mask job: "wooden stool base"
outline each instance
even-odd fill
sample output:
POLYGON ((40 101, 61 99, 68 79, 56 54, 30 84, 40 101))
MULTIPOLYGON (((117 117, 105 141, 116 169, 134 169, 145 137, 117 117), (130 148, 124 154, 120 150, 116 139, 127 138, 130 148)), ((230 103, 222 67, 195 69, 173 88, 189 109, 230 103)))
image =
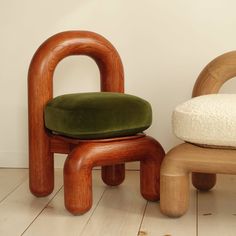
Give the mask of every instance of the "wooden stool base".
POLYGON ((203 181, 200 187, 206 190, 210 188, 215 184, 214 177, 216 173, 225 174, 236 174, 236 158, 235 160, 236 150, 205 148, 187 143, 179 145, 169 151, 164 159, 161 169, 160 207, 163 214, 172 217, 178 217, 183 215, 188 210, 189 196, 189 173, 196 172, 200 177, 203 175, 204 178, 196 181, 203 181), (209 179, 203 179, 209 176, 209 179), (202 173, 207 173, 209 174, 200 174, 202 173))
POLYGON ((124 162, 140 161, 140 190, 143 197, 148 200, 154 201, 159 199, 160 191, 159 180, 161 163, 164 156, 164 152, 160 144, 153 138, 146 136, 138 136, 134 138, 116 139, 100 142, 93 141, 80 143, 68 156, 65 162, 64 169, 64 188, 65 206, 67 210, 73 214, 81 214, 86 212, 92 207, 92 179, 91 172, 93 167, 98 166, 102 166, 102 177, 104 182, 109 185, 116 185, 120 183, 124 180, 123 167, 124 162), (113 168, 118 168, 116 173, 119 173, 119 168, 121 168, 121 175, 111 176, 112 172, 111 169, 113 165, 113 168), (107 165, 109 169, 105 169, 107 165))

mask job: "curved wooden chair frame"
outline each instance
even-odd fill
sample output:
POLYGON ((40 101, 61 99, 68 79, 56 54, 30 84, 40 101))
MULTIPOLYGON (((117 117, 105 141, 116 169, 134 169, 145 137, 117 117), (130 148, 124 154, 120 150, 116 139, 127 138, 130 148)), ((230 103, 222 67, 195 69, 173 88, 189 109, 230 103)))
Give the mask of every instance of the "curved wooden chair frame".
MULTIPOLYGON (((216 184, 216 173, 236 174, 236 158, 235 160, 236 151, 228 148, 220 149, 216 147, 203 147, 188 143, 184 143, 177 146, 168 152, 163 162, 161 169, 161 201, 160 205, 162 213, 171 217, 178 217, 184 214, 188 210, 189 194, 189 173, 192 173, 192 183, 197 189, 205 191, 211 189, 216 184)), ((236 76, 236 51, 232 51, 216 58, 207 65, 200 74, 194 86, 192 95, 193 97, 208 94, 218 93, 219 90, 224 83, 230 79, 236 76)))
POLYGON ((118 53, 111 43, 101 36, 93 32, 81 31, 70 31, 60 33, 51 37, 42 44, 36 52, 31 62, 28 75, 29 137, 29 166, 30 188, 31 192, 36 196, 47 196, 53 191, 54 185, 54 180, 53 153, 62 153, 69 154, 65 163, 64 170, 65 204, 67 209, 74 214, 78 214, 83 213, 90 209, 92 203, 91 174, 91 168, 98 165, 102 165, 102 178, 105 183, 109 185, 118 185, 123 182, 125 175, 125 167, 124 163, 127 161, 141 161, 141 191, 144 197, 151 200, 155 200, 159 199, 159 177, 160 163, 164 155, 164 151, 159 143, 150 137, 143 135, 138 135, 130 137, 99 140, 85 140, 73 139, 53 134, 45 128, 43 116, 45 104, 53 98, 53 77, 54 71, 58 63, 64 58, 71 55, 86 55, 94 59, 100 70, 101 86, 101 91, 124 93, 124 76, 122 63, 118 53))

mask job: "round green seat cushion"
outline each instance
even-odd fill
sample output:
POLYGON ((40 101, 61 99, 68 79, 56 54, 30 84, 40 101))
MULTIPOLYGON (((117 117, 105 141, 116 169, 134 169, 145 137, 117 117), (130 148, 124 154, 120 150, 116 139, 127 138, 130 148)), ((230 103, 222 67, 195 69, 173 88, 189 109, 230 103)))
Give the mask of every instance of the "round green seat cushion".
POLYGON ((50 130, 69 137, 84 139, 92 139, 107 138, 123 136, 133 135, 143 131, 151 125, 152 119, 152 112, 150 104, 146 101, 136 96, 119 93, 103 92, 94 92, 92 93, 80 93, 63 95, 55 98, 48 102, 44 110, 45 126, 50 130))

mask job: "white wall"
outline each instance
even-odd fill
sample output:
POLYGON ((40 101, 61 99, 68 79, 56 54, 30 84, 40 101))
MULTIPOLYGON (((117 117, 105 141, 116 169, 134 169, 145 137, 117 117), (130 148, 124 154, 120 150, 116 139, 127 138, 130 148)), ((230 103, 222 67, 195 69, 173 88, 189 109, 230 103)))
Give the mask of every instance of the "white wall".
MULTIPOLYGON (((112 42, 119 52, 123 60, 126 78, 126 92, 142 97, 150 101, 153 107, 154 119, 153 124, 147 133, 158 139, 163 145, 166 151, 179 142, 171 133, 171 112, 176 105, 190 98, 192 87, 197 76, 203 67, 213 58, 227 51, 236 50, 236 17, 235 12, 236 4, 235 0, 149 0, 145 1, 137 0, 52 0, 23 0, 19 1, 9 0, 0 0, 0 27, 1 31, 0 46, 1 55, 0 60, 0 106, 1 110, 0 137, 0 167, 10 166, 14 167, 27 166, 27 71, 30 60, 34 52, 41 43, 50 36, 58 32, 66 30, 88 30, 97 32, 103 35, 112 42)), ((55 95, 71 92, 86 91, 95 91, 99 89, 98 69, 93 61, 84 57, 74 57, 66 59, 58 66, 55 77, 55 95)), ((231 92, 236 91, 236 81, 227 84, 224 89, 231 92)))

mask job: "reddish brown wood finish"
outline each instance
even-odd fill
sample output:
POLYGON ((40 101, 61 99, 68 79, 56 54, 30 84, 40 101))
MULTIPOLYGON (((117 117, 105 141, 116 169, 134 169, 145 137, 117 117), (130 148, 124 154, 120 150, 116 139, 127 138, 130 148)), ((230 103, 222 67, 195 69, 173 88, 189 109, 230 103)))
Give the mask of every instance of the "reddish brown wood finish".
MULTIPOLYGON (((53 191, 54 182, 53 153, 60 152, 68 147, 68 144, 61 142, 57 145, 53 137, 46 130, 44 126, 43 112, 45 104, 53 97, 53 77, 54 71, 58 63, 64 58, 71 55, 86 55, 94 59, 98 66, 100 71, 101 85, 101 91, 120 92, 124 92, 124 80, 122 63, 118 53, 111 43, 101 36, 95 33, 84 31, 69 31, 54 35, 43 43, 36 52, 31 62, 28 74, 28 94, 29 140, 29 151, 30 189, 33 194, 37 196, 45 196, 49 194, 53 191)), ((120 183, 120 173, 124 171, 124 165, 119 165, 116 172, 116 167, 107 167, 105 171, 104 177, 107 184, 111 182, 112 186, 116 181, 117 175, 117 183, 120 183)), ((73 147, 74 143, 69 145, 73 147)))
POLYGON ((58 34, 50 38, 42 44, 33 57, 29 70, 28 81, 29 121, 29 166, 30 188, 31 192, 37 196, 45 196, 53 192, 54 180, 53 153, 60 153, 69 154, 66 160, 64 168, 65 200, 66 207, 72 214, 80 214, 85 212, 90 209, 92 202, 92 188, 91 171, 94 166, 102 166, 102 178, 105 183, 109 185, 118 185, 125 179, 125 167, 124 163, 130 161, 141 161, 140 183, 142 195, 149 200, 159 200, 159 187, 160 165, 164 156, 164 152, 160 144, 155 140, 142 134, 138 134, 134 136, 110 139, 94 140, 82 140, 69 138, 57 135, 54 135, 45 128, 43 116, 44 108, 47 102, 53 98, 53 73, 59 61, 68 56, 73 55, 86 55, 92 57, 99 67, 101 80, 101 91, 119 92, 123 94, 124 90, 123 66, 120 58, 114 47, 105 39, 101 36, 91 32, 81 31, 71 31, 58 34))
POLYGON ((78 144, 68 156, 64 166, 64 189, 65 205, 68 211, 74 214, 81 214, 86 212, 92 207, 92 184, 91 171, 94 166, 109 166, 115 164, 121 164, 127 162, 140 161, 141 165, 140 174, 140 188, 141 193, 145 199, 153 201, 155 200, 159 200, 160 190, 159 182, 160 170, 160 165, 165 154, 163 149, 159 143, 153 138, 146 136, 138 136, 135 138, 129 138, 117 140, 116 139, 100 142, 92 141, 94 142, 85 142, 78 144))

